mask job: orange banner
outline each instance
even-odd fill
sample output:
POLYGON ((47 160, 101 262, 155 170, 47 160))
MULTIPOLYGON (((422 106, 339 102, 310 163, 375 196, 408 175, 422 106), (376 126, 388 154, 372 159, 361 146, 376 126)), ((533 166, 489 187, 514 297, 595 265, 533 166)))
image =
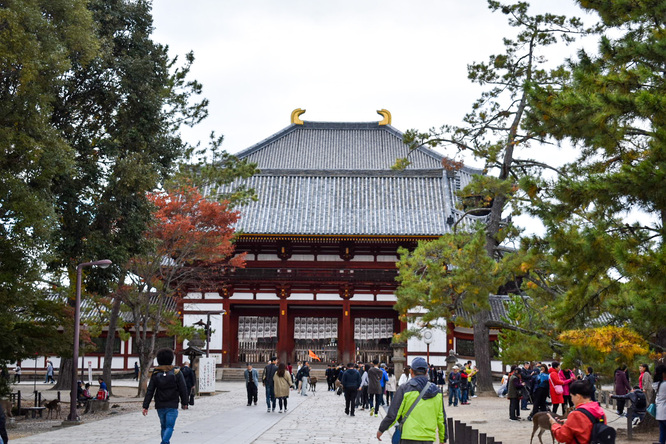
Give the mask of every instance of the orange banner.
POLYGON ((321 361, 321 359, 311 350, 309 350, 309 357, 315 359, 319 361, 321 361))

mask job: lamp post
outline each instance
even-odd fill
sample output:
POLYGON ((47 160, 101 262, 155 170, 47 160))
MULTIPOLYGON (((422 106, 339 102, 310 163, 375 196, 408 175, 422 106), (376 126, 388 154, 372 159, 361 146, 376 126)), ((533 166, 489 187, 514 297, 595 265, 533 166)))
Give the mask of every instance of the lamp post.
POLYGON ((77 409, 76 411, 77 399, 77 376, 79 352, 80 318, 81 292, 81 287, 82 271, 83 267, 94 266, 99 266, 105 268, 112 264, 111 260, 106 259, 97 261, 81 263, 77 267, 76 296, 75 305, 74 328, 73 360, 71 376, 72 380, 70 399, 70 413, 68 417, 70 424, 78 422, 77 409))
POLYGON ((211 315, 217 315, 219 314, 224 315, 226 312, 226 310, 222 310, 221 312, 206 312, 207 317, 207 321, 204 325, 203 319, 193 324, 204 327, 206 335, 206 357, 209 357, 210 344, 211 328, 211 323, 210 319, 211 315))

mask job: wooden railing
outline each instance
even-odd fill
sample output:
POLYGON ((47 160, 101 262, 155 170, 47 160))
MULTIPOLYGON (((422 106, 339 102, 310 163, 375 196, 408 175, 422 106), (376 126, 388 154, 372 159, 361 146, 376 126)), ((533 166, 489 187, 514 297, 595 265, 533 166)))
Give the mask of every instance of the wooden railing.
POLYGON ((502 444, 501 441, 497 441, 492 437, 484 433, 481 433, 477 430, 459 421, 452 418, 447 418, 447 435, 449 444, 502 444))

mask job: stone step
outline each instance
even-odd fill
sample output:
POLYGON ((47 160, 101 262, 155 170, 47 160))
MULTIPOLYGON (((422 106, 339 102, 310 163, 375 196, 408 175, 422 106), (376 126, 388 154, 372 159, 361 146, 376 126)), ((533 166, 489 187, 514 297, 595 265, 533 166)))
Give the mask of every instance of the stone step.
MULTIPOLYGON (((218 368, 216 374, 218 380, 225 381, 240 381, 244 380, 244 374, 245 368, 218 368)), ((317 377, 319 381, 325 380, 325 369, 312 368, 311 371, 311 376, 317 377)), ((264 367, 260 368, 255 367, 259 373, 260 378, 261 377, 261 373, 264 367)), ((294 372, 296 371, 294 368, 294 372)))

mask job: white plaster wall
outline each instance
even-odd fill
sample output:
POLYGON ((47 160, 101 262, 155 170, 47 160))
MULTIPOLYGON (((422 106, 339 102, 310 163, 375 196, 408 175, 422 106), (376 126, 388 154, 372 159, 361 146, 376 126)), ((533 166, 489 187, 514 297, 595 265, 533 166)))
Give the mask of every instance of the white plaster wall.
POLYGON ((374 256, 372 255, 356 255, 350 260, 353 262, 374 262, 374 256))
POLYGON ((214 311, 221 312, 223 308, 223 303, 195 303, 197 304, 189 303, 185 303, 183 307, 185 312, 192 311, 201 311, 212 312, 214 311))
POLYGON ((317 261, 332 261, 336 262, 343 261, 343 259, 338 255, 318 255, 317 257, 317 261))
POLYGON ((341 298, 339 294, 317 294, 317 300, 326 301, 337 301, 341 300, 341 298))
POLYGON ((378 294, 377 297, 377 301, 384 301, 395 302, 397 301, 397 297, 395 295, 391 294, 378 294))
POLYGON ((235 293, 229 298, 232 300, 252 300, 253 298, 253 294, 251 293, 235 293))
POLYGON ((314 294, 302 294, 298 293, 300 294, 293 294, 289 296, 289 300, 314 300, 314 294))
POLYGON ((279 300, 279 297, 274 293, 257 293, 256 298, 258 300, 279 300))
POLYGON ((202 293, 198 292, 189 292, 185 297, 185 299, 202 299, 202 293))

